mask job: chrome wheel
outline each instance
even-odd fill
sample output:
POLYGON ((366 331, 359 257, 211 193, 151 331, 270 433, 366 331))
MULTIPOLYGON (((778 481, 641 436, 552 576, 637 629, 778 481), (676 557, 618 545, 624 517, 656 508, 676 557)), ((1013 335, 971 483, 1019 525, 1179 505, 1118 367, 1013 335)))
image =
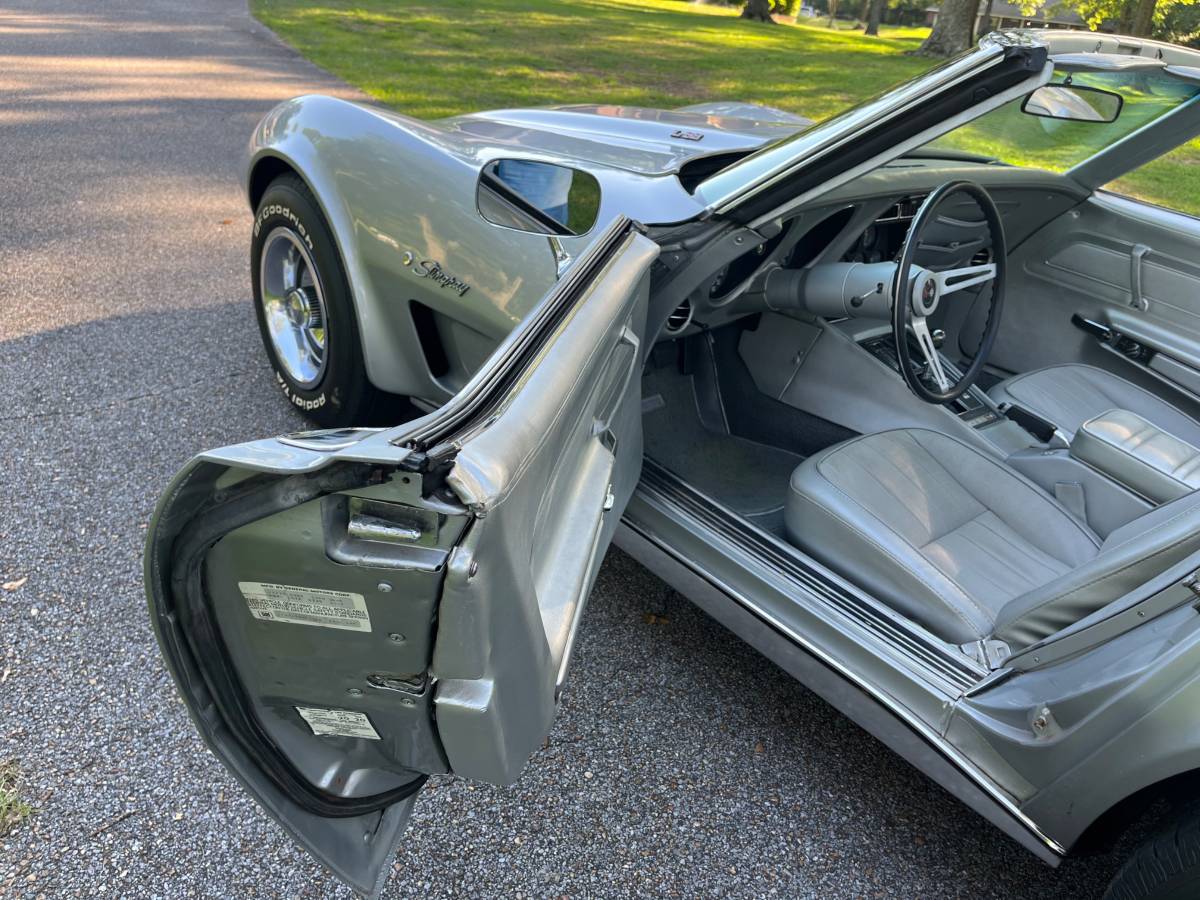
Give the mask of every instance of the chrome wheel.
POLYGON ((260 292, 266 326, 277 358, 290 378, 303 388, 311 388, 319 382, 324 371, 327 357, 326 330, 326 307, 319 277, 311 256, 301 239, 290 228, 278 227, 269 233, 262 247, 260 259, 260 292))

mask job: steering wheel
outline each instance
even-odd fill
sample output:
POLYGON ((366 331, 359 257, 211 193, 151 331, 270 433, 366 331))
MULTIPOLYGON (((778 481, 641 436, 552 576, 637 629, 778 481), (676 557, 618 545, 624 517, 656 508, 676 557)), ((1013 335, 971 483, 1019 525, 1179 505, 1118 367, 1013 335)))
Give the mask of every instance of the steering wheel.
POLYGON ((904 380, 916 396, 932 404, 943 404, 962 396, 978 376, 992 348, 999 328, 1006 273, 1006 246, 1002 222, 996 205, 982 186, 966 180, 945 183, 932 192, 921 205, 910 225, 895 273, 892 289, 892 326, 896 353, 904 380), (989 228, 991 240, 991 262, 935 272, 914 265, 914 258, 921 244, 922 235, 940 207, 949 197, 963 193, 976 201, 989 228), (992 296, 987 320, 974 359, 956 383, 950 382, 943 367, 926 320, 936 310, 943 296, 992 281, 992 296), (937 390, 931 387, 914 371, 907 335, 912 331, 937 390))

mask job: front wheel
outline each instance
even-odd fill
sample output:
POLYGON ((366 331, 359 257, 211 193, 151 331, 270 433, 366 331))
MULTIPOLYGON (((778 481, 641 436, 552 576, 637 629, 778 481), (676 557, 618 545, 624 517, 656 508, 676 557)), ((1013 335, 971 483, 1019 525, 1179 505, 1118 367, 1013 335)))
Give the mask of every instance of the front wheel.
POLYGON ((323 427, 381 424, 392 399, 368 382, 349 283, 331 232, 308 186, 295 175, 283 175, 269 185, 256 210, 251 247, 251 261, 255 309, 260 331, 277 383, 286 398, 311 421, 323 427))
POLYGON ((1115 875, 1104 896, 1104 900, 1192 900, 1200 896, 1200 805, 1192 805, 1172 818, 1157 832, 1143 841, 1115 875))

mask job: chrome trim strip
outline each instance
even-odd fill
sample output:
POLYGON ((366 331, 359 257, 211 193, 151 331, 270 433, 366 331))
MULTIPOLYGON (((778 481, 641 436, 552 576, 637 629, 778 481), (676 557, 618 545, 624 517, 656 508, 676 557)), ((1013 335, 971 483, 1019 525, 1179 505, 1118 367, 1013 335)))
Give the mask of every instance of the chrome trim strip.
MULTIPOLYGON (((1057 856, 1066 856, 1066 848, 1047 835, 983 772, 962 753, 939 734, 911 714, 908 710, 800 634, 735 589, 727 585, 693 560, 678 553, 663 539, 652 533, 644 526, 626 519, 624 524, 643 538, 706 581, 725 595, 872 698, 914 731, 972 781, 1024 828, 1057 856)), ((638 492, 644 490, 639 482, 638 492)))

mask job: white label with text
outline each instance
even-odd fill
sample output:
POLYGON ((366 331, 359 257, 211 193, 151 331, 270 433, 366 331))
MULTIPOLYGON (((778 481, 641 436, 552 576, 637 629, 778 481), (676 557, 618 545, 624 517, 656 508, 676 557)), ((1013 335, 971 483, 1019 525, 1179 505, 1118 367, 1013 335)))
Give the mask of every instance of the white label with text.
POLYGON ((239 582, 238 586, 248 605, 250 613, 257 619, 365 632, 371 632, 369 614, 362 594, 271 583, 239 582))
POLYGON ((381 740, 366 714, 347 710, 296 707, 297 711, 310 727, 314 735, 323 736, 328 735, 377 740, 381 740))

